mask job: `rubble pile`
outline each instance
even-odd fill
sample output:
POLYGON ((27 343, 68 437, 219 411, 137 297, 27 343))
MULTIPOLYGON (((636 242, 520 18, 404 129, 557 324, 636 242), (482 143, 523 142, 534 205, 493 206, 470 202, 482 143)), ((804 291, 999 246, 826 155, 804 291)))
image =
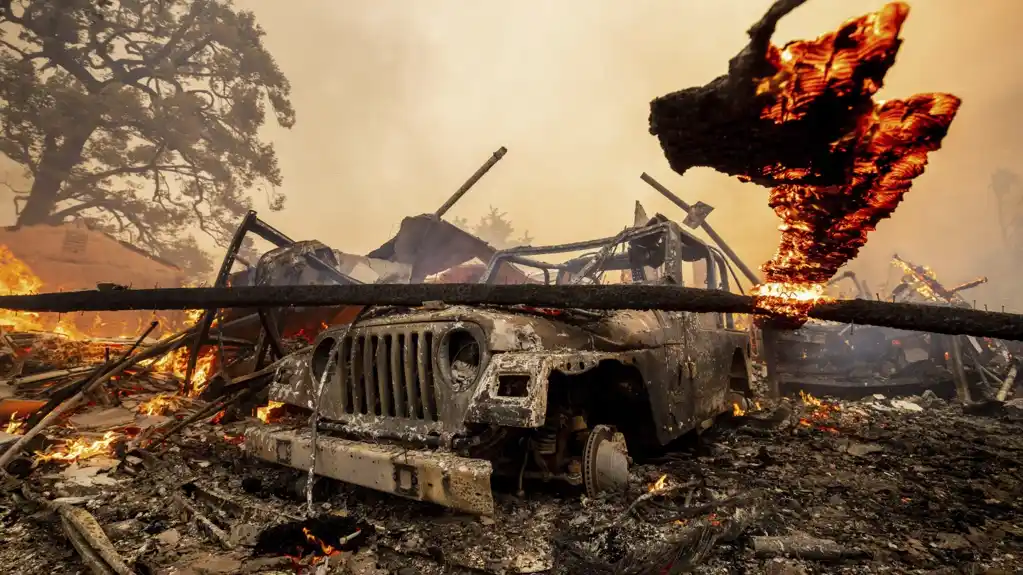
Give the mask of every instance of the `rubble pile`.
MULTIPOLYGON (((120 459, 109 451, 70 458, 42 458, 30 488, 41 499, 85 511, 99 524, 119 557, 136 572, 155 573, 507 573, 730 573, 1012 573, 1023 556, 1023 524, 1020 519, 1023 405, 1016 399, 985 413, 970 413, 931 394, 898 399, 872 396, 855 403, 804 397, 747 407, 660 459, 633 467, 629 493, 590 499, 570 490, 528 483, 522 496, 498 485, 498 509, 494 517, 477 517, 323 479, 315 483, 315 510, 305 513, 305 474, 248 459, 241 440, 245 427, 256 423, 255 417, 222 425, 207 423, 187 428, 163 454, 139 450, 120 459)), ((60 543, 65 527, 30 501, 26 486, 8 479, 0 499, 0 564, 22 566, 22 572, 73 573, 82 569, 80 553, 60 543)), ((89 431, 101 438, 110 432, 98 425, 89 431)))

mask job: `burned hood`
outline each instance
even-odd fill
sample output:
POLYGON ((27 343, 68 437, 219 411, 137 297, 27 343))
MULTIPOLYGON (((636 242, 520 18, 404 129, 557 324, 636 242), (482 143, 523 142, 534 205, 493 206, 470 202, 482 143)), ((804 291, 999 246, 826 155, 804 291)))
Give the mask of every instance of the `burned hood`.
POLYGON ((487 263, 496 251, 493 247, 483 240, 432 214, 425 214, 418 216, 405 218, 402 222, 398 233, 379 248, 368 254, 367 257, 408 265, 412 268, 412 281, 420 281, 424 278, 465 263, 475 258, 487 263))
POLYGON ((590 320, 580 320, 567 314, 542 313, 506 308, 478 308, 467 306, 452 306, 437 310, 418 310, 392 314, 362 321, 359 326, 396 326, 425 322, 465 322, 479 325, 487 336, 489 349, 496 352, 570 349, 614 352, 662 345, 663 332, 655 314, 651 312, 621 311, 590 320))

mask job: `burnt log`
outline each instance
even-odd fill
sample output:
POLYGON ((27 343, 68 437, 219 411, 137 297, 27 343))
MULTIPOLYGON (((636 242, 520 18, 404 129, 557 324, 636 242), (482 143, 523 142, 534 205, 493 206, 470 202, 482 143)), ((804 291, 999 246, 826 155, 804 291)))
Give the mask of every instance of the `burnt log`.
POLYGON ((801 535, 799 536, 769 536, 753 537, 752 540, 756 557, 764 558, 779 557, 787 557, 820 561, 833 561, 845 558, 859 557, 864 554, 858 550, 850 549, 828 539, 818 539, 801 535))
MULTIPOLYGON (((665 285, 560 285, 412 284, 373 284, 369 285, 246 286, 224 288, 185 288, 130 290, 117 292, 87 291, 0 296, 0 309, 41 312, 208 309, 213 308, 239 308, 347 306, 365 305, 419 307, 428 302, 442 302, 451 305, 502 306, 528 306, 538 308, 613 310, 621 309, 683 311, 703 313, 735 313, 772 315, 770 311, 757 308, 753 297, 723 291, 665 285)), ((966 308, 866 300, 839 300, 820 303, 808 310, 809 317, 821 320, 926 332, 1023 341, 1023 315, 966 308)))

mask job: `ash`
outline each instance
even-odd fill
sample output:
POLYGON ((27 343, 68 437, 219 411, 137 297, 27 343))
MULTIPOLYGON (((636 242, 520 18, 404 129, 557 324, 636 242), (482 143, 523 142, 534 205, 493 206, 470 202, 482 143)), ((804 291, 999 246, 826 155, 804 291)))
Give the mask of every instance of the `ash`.
MULTIPOLYGON (((727 418, 660 459, 634 466, 629 493, 592 500, 556 485, 526 484, 526 493, 519 497, 498 485, 498 513, 493 517, 473 517, 371 491, 324 481, 315 485, 318 499, 310 521, 303 506, 304 475, 246 459, 237 442, 245 423, 194 426, 161 456, 142 454, 100 464, 101 470, 84 472, 91 460, 81 461, 77 471, 52 463, 42 464, 25 483, 44 497, 83 507, 96 518, 121 556, 138 573, 181 574, 264 573, 440 574, 445 573, 870 573, 1018 573, 1023 566, 1023 516, 1020 512, 1023 406, 1019 400, 967 411, 930 395, 898 399, 875 396, 859 401, 784 400, 743 416, 727 418), (329 558, 313 552, 299 558, 293 538, 275 550, 269 530, 285 532, 304 521, 335 525, 329 542, 338 548, 329 558)), ((0 565, 4 573, 89 573, 56 518, 24 498, 22 482, 7 479, 0 500, 0 565)))

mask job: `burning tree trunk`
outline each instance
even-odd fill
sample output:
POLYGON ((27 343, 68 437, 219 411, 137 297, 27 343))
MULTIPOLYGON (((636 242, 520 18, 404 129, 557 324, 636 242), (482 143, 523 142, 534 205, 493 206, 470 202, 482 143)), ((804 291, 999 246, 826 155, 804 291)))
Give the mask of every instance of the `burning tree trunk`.
MULTIPOLYGON (((544 308, 667 310, 707 313, 773 313, 758 307, 756 298, 722 291, 664 285, 568 285, 408 284, 365 284, 361 285, 263 286, 243 286, 228 288, 191 288, 127 290, 117 292, 87 291, 11 296, 0 296, 0 309, 59 312, 152 309, 248 308, 383 305, 418 307, 428 302, 443 302, 450 305, 530 306, 544 308)), ((865 300, 842 300, 814 303, 807 313, 810 317, 822 320, 930 332, 1023 341, 1023 316, 1018 314, 929 305, 865 300)))
POLYGON ((774 258, 763 266, 767 283, 757 290, 765 306, 798 316, 823 295, 824 283, 865 244, 867 233, 894 211, 914 179, 923 172, 928 153, 938 149, 960 105, 960 99, 950 94, 921 94, 906 99, 875 103, 871 97, 879 90, 902 42, 898 35, 909 10, 908 5, 894 1, 877 12, 845 22, 839 30, 810 41, 792 41, 781 49, 769 42, 778 21, 806 0, 778 0, 764 17, 749 30, 750 44, 729 62, 729 73, 704 86, 686 89, 656 99, 651 103, 650 132, 658 137, 670 165, 681 175, 694 166, 706 166, 772 188, 769 204, 783 220, 781 244, 774 258))

